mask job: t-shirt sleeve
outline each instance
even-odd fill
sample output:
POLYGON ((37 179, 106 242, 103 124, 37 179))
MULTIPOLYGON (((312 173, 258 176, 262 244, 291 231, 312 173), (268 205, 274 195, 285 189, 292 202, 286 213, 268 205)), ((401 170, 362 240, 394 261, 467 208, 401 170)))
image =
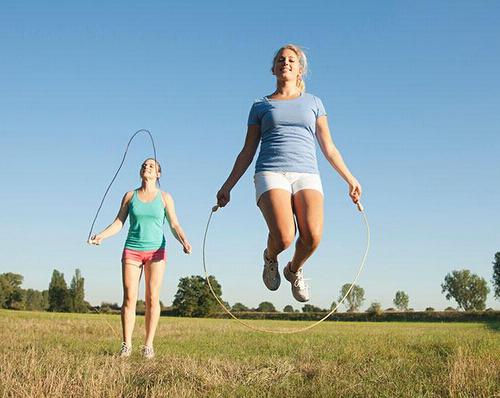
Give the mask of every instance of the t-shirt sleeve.
POLYGON ((315 115, 316 113, 316 118, 318 118, 321 116, 326 116, 327 114, 323 104, 320 98, 316 97, 314 97, 316 106, 315 115))
POLYGON ((249 113, 248 120, 248 125, 260 125, 261 123, 259 115, 257 109, 257 103, 255 102, 252 106, 249 113))

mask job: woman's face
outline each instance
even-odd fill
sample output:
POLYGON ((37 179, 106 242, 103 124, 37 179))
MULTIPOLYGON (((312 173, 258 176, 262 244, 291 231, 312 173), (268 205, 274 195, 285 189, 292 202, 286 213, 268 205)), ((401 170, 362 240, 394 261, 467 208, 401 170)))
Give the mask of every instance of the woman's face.
POLYGON ((160 173, 158 169, 157 165, 154 159, 148 159, 141 165, 140 174, 141 178, 153 178, 155 179, 160 177, 160 173))
POLYGON ((276 60, 273 69, 273 73, 278 80, 282 80, 287 81, 289 80, 296 81, 297 77, 302 74, 302 68, 300 64, 298 55, 294 51, 290 49, 282 49, 276 58, 276 60))

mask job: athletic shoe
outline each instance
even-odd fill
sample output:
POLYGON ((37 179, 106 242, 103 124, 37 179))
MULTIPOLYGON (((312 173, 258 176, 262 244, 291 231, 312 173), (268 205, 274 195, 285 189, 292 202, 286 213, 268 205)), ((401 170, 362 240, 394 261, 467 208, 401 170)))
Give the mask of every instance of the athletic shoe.
POLYGON ((281 280, 280 279, 280 275, 278 269, 278 262, 275 262, 269 259, 267 253, 267 248, 263 254, 264 263, 264 267, 262 276, 264 283, 268 289, 274 291, 278 289, 280 285, 281 280))
POLYGON ((155 355, 153 347, 149 346, 143 346, 141 352, 142 350, 142 356, 146 359, 153 359, 155 355))
POLYGON ((310 300, 309 291, 309 286, 305 282, 303 275, 302 270, 300 270, 295 273, 293 273, 290 269, 291 262, 289 262, 283 271, 284 276, 291 284, 292 293, 295 299, 300 302, 306 302, 310 300))
POLYGON ((130 357, 130 356, 132 352, 132 348, 131 346, 127 346, 125 342, 122 342, 122 344, 118 355, 120 356, 118 357, 125 358, 130 357))

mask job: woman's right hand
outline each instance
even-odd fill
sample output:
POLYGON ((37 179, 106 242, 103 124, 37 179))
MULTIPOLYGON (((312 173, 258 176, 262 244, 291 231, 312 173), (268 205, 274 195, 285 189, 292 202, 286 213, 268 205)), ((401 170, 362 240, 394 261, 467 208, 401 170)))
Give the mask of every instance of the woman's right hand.
POLYGON ((89 244, 96 245, 100 245, 103 239, 98 233, 97 235, 93 235, 88 239, 87 243, 89 244))
POLYGON ((217 203, 219 207, 223 207, 227 205, 227 204, 230 200, 230 189, 224 186, 222 186, 220 190, 218 192, 216 196, 217 200, 217 203))
POLYGON ((349 187, 349 195, 354 203, 357 204, 359 201, 362 193, 362 189, 360 184, 357 180, 357 179, 353 177, 348 183, 349 187))

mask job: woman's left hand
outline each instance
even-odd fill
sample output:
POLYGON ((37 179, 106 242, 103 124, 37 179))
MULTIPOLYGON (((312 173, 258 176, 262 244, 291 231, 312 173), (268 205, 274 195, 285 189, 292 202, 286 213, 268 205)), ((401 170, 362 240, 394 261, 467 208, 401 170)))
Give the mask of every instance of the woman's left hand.
POLYGON ((352 180, 348 182, 349 186, 349 195, 354 203, 358 203, 362 194, 362 189, 360 184, 353 176, 352 180))

